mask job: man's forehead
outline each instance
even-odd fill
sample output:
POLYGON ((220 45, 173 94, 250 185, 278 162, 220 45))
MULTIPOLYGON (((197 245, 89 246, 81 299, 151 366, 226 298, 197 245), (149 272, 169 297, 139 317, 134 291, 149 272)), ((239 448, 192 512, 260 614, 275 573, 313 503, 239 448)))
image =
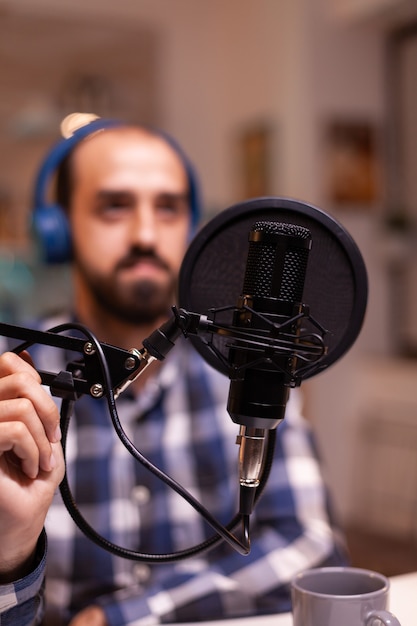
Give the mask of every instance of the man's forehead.
POLYGON ((151 147, 157 148, 170 154, 180 161, 182 161, 179 155, 166 139, 160 136, 140 127, 126 126, 106 129, 102 129, 88 136, 77 145, 74 150, 74 154, 79 153, 86 153, 101 150, 106 153, 110 153, 118 149, 122 150, 125 147, 132 146, 148 148, 151 147))
POLYGON ((172 146, 163 138, 141 129, 132 127, 121 127, 98 132, 88 137, 77 146, 73 155, 73 162, 76 175, 93 171, 118 170, 133 170, 136 166, 145 171, 161 170, 165 168, 170 168, 176 176, 180 176, 188 184, 188 176, 185 166, 181 158, 172 146))

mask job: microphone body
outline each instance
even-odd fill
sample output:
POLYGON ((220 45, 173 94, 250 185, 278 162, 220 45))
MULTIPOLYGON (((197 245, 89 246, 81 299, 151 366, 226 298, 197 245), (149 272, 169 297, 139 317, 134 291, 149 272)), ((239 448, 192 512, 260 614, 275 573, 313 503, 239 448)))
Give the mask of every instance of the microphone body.
POLYGON ((246 518, 251 514, 265 461, 267 434, 284 419, 290 386, 294 384, 294 373, 297 361, 296 350, 303 306, 302 299, 309 251, 311 247, 311 235, 309 229, 291 224, 275 222, 256 222, 249 234, 249 248, 242 293, 238 300, 232 325, 238 329, 249 330, 254 338, 253 342, 235 340, 230 347, 229 357, 231 365, 229 372, 230 384, 227 409, 233 421, 241 425, 237 439, 239 454, 240 513, 246 518), (265 345, 261 338, 273 336, 281 349, 265 345))
POLYGON ((248 256, 242 293, 238 300, 234 314, 233 325, 240 329, 250 330, 254 336, 265 335, 276 337, 284 342, 282 351, 254 344, 252 348, 237 339, 231 344, 229 356, 231 365, 229 376, 231 380, 227 408, 233 421, 244 426, 259 429, 274 429, 284 417, 297 359, 295 355, 300 319, 291 322, 302 310, 302 299, 309 252, 311 245, 311 235, 309 229, 296 225, 277 222, 256 222, 250 231, 248 256))

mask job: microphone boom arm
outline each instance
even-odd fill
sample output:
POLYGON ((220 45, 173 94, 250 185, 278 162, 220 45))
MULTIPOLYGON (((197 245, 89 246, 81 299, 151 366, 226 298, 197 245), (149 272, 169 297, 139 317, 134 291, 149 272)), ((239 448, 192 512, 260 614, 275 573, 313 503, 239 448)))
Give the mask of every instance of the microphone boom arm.
MULTIPOLYGON (((70 400, 75 400, 83 394, 89 394, 96 398, 102 397, 106 391, 106 384, 102 374, 99 360, 93 345, 87 338, 58 334, 69 329, 77 329, 78 324, 63 324, 47 331, 26 328, 0 322, 0 336, 23 341, 12 350, 18 353, 36 344, 41 344, 80 354, 80 358, 70 362, 67 366, 67 370, 54 373, 36 368, 41 378, 43 384, 50 387, 52 395, 70 400)), ((113 393, 117 396, 129 380, 136 377, 145 367, 150 360, 146 352, 135 350, 128 351, 105 343, 101 343, 110 375, 113 393)))

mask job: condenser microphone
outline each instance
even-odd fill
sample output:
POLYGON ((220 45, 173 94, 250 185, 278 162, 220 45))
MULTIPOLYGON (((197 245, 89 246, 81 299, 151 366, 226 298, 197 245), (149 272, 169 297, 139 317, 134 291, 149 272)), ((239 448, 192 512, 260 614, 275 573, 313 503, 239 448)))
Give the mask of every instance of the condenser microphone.
POLYGON ((233 325, 238 329, 249 331, 255 340, 249 344, 236 339, 231 345, 229 355, 231 365, 229 376, 231 380, 227 409, 233 421, 244 426, 266 429, 275 428, 284 417, 290 387, 294 386, 295 372, 297 364, 297 345, 303 309, 303 292, 309 252, 312 242, 309 228, 288 223, 257 221, 249 233, 249 246, 242 293, 239 298, 234 314, 233 325), (262 342, 262 336, 278 340, 279 347, 272 350, 262 342))
POLYGON ((277 427, 284 418, 290 387, 294 384, 297 361, 297 345, 304 306, 302 301, 309 251, 311 247, 311 234, 307 228, 289 223, 257 221, 249 232, 249 246, 242 293, 238 300, 233 319, 233 328, 249 331, 255 340, 251 343, 235 340, 230 347, 229 356, 231 367, 229 371, 230 384, 227 409, 233 421, 241 425, 238 438, 239 454, 240 514, 247 516, 252 512, 263 469, 268 431, 277 427), (266 346, 263 337, 277 340, 273 350, 266 346))

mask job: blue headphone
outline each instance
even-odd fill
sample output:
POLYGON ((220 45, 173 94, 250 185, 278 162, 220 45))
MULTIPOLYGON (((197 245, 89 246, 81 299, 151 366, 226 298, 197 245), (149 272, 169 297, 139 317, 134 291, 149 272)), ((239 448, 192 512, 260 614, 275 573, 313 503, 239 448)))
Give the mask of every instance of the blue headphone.
MULTIPOLYGON (((69 138, 62 140, 55 144, 46 156, 39 170, 34 187, 32 225, 41 247, 45 261, 50 264, 69 262, 72 256, 71 234, 66 212, 59 204, 48 202, 47 197, 48 186, 52 177, 65 158, 69 155, 73 148, 85 138, 97 131, 113 127, 129 125, 119 120, 105 119, 96 119, 75 131, 69 138)), ((201 210, 197 177, 191 164, 177 143, 169 136, 159 131, 151 131, 160 136, 177 152, 185 167, 189 183, 190 201, 192 220, 193 231, 199 220, 201 210)))

